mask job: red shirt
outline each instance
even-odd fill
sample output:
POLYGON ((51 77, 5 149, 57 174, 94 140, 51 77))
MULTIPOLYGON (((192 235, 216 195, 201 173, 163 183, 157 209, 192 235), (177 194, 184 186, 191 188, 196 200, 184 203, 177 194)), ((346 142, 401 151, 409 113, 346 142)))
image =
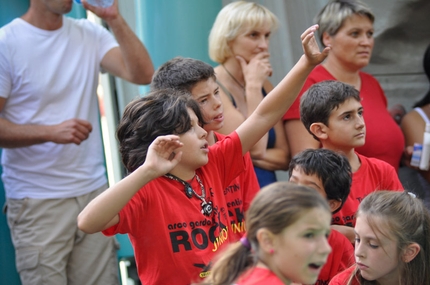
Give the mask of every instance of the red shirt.
POLYGON ((242 275, 239 279, 239 281, 234 285, 284 285, 284 284, 273 272, 266 268, 254 267, 253 267, 242 275))
MULTIPOLYGON (((377 158, 387 162, 394 167, 397 172, 405 144, 403 134, 400 128, 391 116, 387 109, 387 100, 383 91, 377 80, 369 74, 360 71, 361 85, 360 96, 363 100, 361 101, 364 111, 363 115, 366 123, 366 141, 365 145, 356 149, 357 152, 365 156, 377 158)), ((317 65, 308 77, 303 87, 295 101, 283 117, 284 120, 296 119, 300 119, 300 99, 302 95, 309 87, 315 83, 327 80, 337 80, 321 65, 317 65)))
POLYGON ((353 227, 355 224, 355 214, 361 201, 369 194, 377 190, 386 190, 403 191, 403 187, 394 168, 384 161, 374 158, 369 158, 356 153, 361 161, 361 166, 357 171, 353 173, 352 182, 350 193, 340 211, 332 215, 332 224, 345 225, 353 227))
MULTIPOLYGON (((189 284, 195 281, 201 281, 208 273, 209 264, 214 255, 234 240, 234 236, 230 233, 230 220, 224 190, 236 176, 242 172, 245 167, 240 140, 235 132, 218 143, 210 147, 209 156, 209 162, 204 166, 196 170, 205 188, 207 200, 213 202, 213 212, 209 218, 201 213, 201 201, 196 197, 188 198, 184 192, 184 187, 180 182, 169 179, 163 176, 151 181, 139 190, 119 213, 119 223, 104 231, 105 235, 122 234, 128 233, 134 251, 139 277, 143 284, 189 284)), ((190 185, 201 195, 199 183, 194 179, 190 185)))
MULTIPOLYGON (((244 215, 248 209, 252 200, 260 189, 260 187, 254 170, 252 161, 249 152, 244 155, 243 159, 245 164, 245 170, 235 178, 231 182, 225 189, 224 192, 230 219, 230 234, 235 238, 233 239, 238 240, 244 235, 246 231, 244 215)), ((225 135, 214 132, 218 141, 220 141, 226 137, 225 135)))
POLYGON ((335 275, 349 267, 355 263, 354 256, 354 249, 350 241, 342 234, 336 230, 332 230, 329 236, 328 241, 332 249, 332 251, 328 257, 327 261, 320 273, 317 281, 314 285, 326 285, 335 275))
MULTIPOLYGON (((330 285, 348 285, 348 280, 349 280, 351 275, 355 268, 355 266, 351 266, 351 267, 333 277, 329 284, 330 285)), ((351 285, 360 285, 355 276, 354 278, 351 285)))

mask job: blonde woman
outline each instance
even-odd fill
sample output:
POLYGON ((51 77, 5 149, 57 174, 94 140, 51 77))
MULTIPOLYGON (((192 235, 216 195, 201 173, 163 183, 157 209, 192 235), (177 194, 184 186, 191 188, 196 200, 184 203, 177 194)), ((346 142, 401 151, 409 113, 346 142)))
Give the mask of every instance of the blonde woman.
MULTIPOLYGON (((213 25, 209 38, 209 54, 212 60, 220 64, 215 69, 221 97, 224 108, 224 126, 218 132, 225 134, 229 134, 233 131, 254 111, 266 94, 274 88, 268 79, 272 72, 272 68, 270 62, 269 45, 271 33, 278 27, 278 21, 275 15, 266 8, 258 4, 244 1, 238 1, 225 6, 219 13, 213 25)), ((250 151, 256 173, 261 187, 276 181, 275 170, 288 170, 289 156, 288 143, 280 120, 250 151)))

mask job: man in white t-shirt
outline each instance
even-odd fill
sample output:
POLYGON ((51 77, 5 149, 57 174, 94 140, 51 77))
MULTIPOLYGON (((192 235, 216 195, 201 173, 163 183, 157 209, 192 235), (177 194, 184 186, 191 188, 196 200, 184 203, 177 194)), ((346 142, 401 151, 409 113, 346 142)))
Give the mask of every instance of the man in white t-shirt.
POLYGON ((105 237, 101 234, 87 235, 77 229, 76 218, 89 201, 107 188, 107 182, 99 120, 98 104, 96 91, 100 69, 137 84, 149 84, 154 68, 147 51, 119 13, 117 1, 109 8, 91 7, 83 0, 83 6, 107 22, 114 36, 101 26, 84 19, 77 20, 63 16, 72 10, 73 1, 69 0, 31 0, 29 9, 23 16, 14 20, 0 29, 0 147, 4 148, 2 155, 3 172, 2 177, 6 193, 7 217, 16 254, 16 265, 23 284, 118 284, 115 240, 105 237))

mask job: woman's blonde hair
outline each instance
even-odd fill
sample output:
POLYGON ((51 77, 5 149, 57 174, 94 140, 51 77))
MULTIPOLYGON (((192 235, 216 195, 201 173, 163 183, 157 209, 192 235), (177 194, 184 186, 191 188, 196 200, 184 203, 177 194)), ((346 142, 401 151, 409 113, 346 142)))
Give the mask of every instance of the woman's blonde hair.
POLYGON ((265 7, 256 3, 241 1, 236 1, 225 6, 218 14, 211 30, 209 37, 209 55, 212 60, 219 63, 224 63, 232 54, 228 43, 236 38, 242 32, 244 27, 251 29, 261 26, 266 23, 269 23, 273 32, 278 26, 278 19, 274 14, 265 7))

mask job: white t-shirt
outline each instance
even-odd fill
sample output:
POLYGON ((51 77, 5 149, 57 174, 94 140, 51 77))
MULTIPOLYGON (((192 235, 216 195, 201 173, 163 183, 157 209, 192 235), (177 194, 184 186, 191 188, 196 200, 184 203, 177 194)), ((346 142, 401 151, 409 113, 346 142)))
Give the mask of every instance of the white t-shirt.
POLYGON ((74 197, 88 193, 100 187, 107 182, 104 159, 96 91, 101 60, 108 51, 118 45, 112 34, 102 27, 83 19, 79 20, 63 17, 63 25, 59 30, 51 31, 39 29, 18 18, 0 29, 0 97, 8 98, 0 116, 16 124, 36 124, 49 125, 58 124, 69 119, 76 118, 88 120, 92 124, 93 130, 88 139, 80 144, 57 144, 49 142, 28 147, 3 149, 2 158, 3 173, 2 177, 7 197, 18 199, 27 197, 41 199, 74 197))

